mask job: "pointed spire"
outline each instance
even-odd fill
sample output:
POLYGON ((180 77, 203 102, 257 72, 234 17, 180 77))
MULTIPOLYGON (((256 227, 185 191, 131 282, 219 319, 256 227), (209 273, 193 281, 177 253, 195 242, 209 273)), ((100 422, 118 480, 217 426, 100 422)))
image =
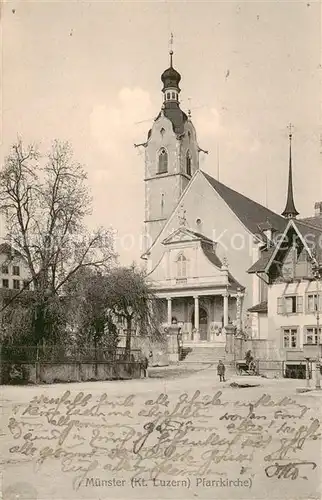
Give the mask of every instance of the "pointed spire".
POLYGON ((288 190, 286 206, 282 214, 285 217, 290 219, 292 218, 296 218, 296 216, 300 213, 296 211, 293 194, 292 168, 292 126, 290 123, 289 128, 289 169, 288 186, 288 190))

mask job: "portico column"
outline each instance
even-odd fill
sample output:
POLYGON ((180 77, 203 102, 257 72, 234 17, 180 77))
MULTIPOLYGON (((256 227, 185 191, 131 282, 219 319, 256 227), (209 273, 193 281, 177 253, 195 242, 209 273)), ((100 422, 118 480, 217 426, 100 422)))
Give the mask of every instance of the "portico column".
POLYGON ((213 322, 216 322, 216 313, 217 303, 216 296, 217 298, 216 294, 214 297, 213 295, 213 322))
MULTIPOLYGON (((216 320, 216 314, 217 304, 216 297, 218 296, 213 296, 213 323, 215 326, 216 320)), ((216 336, 215 331, 212 331, 210 334, 210 341, 212 341, 216 340, 216 336)))
POLYGON ((167 322, 170 326, 172 322, 172 298, 168 297, 167 300, 167 322))
POLYGON ((223 304, 224 322, 224 326, 225 328, 228 324, 229 319, 228 318, 228 294, 226 291, 223 295, 223 304))
POLYGON ((194 323, 195 333, 194 340, 197 341, 199 340, 199 298, 198 296, 194 296, 194 323))

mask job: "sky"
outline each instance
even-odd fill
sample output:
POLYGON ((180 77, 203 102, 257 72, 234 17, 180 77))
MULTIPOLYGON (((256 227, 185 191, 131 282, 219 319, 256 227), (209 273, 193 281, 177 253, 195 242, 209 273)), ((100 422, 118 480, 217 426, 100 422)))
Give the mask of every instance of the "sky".
POLYGON ((293 179, 296 208, 303 217, 313 215, 315 202, 322 200, 321 136, 321 6, 315 1, 179 1, 54 1, 2 1, 2 103, 1 158, 5 157, 18 134, 27 143, 36 141, 45 152, 54 138, 71 142, 77 160, 84 164, 93 198, 93 212, 88 221, 90 227, 101 225, 115 228, 120 262, 126 265, 140 258, 144 215, 144 157, 142 148, 134 149, 134 143, 143 143, 162 103, 160 74, 168 67, 170 32, 174 34, 174 66, 181 74, 181 106, 185 111, 190 107, 200 147, 210 152, 200 156, 200 168, 217 178, 218 151, 220 181, 281 214, 285 206, 288 169, 288 123, 293 123, 293 179))

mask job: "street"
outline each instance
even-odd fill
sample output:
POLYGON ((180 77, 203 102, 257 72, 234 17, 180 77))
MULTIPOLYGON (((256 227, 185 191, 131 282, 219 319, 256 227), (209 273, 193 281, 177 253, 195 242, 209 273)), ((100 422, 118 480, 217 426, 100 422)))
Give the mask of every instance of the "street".
POLYGON ((150 370, 150 378, 140 380, 84 383, 80 384, 57 384, 48 386, 2 387, 2 440, 3 490, 5 500, 22 499, 83 499, 130 498, 155 499, 189 498, 258 499, 270 498, 315 499, 321 498, 321 395, 317 393, 296 394, 296 388, 306 385, 302 380, 270 380, 258 377, 232 377, 223 383, 219 383, 215 368, 204 364, 198 369, 166 368, 150 370))

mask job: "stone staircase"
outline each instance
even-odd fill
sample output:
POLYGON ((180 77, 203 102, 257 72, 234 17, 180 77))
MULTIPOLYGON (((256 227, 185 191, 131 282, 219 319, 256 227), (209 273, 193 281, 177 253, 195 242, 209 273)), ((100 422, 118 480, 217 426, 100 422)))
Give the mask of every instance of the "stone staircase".
POLYGON ((209 364, 209 363, 213 364, 217 364, 219 360, 222 360, 225 364, 226 358, 225 346, 210 346, 212 345, 202 346, 199 345, 195 346, 186 346, 192 349, 186 356, 184 360, 180 361, 180 364, 190 363, 205 364, 203 363, 209 364))

